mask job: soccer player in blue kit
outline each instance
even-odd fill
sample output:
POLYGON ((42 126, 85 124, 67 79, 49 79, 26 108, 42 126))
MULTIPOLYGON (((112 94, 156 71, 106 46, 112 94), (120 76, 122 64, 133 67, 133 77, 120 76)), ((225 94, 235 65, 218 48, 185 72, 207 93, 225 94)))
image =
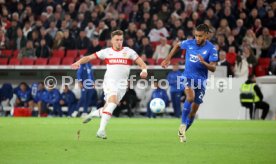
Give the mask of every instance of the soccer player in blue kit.
POLYGON ((172 57, 179 49, 186 49, 185 60, 185 69, 182 74, 181 81, 179 87, 183 88, 186 95, 186 100, 185 100, 182 113, 181 124, 178 131, 178 135, 181 142, 186 142, 186 137, 185 133, 192 124, 194 120, 197 111, 200 105, 203 101, 202 100, 205 93, 206 83, 208 76, 208 70, 213 72, 216 70, 216 66, 218 59, 218 55, 217 51, 215 47, 212 43, 207 40, 209 31, 208 25, 204 24, 199 24, 194 31, 195 39, 182 41, 175 45, 166 58, 161 64, 162 67, 165 68, 169 65, 172 57))

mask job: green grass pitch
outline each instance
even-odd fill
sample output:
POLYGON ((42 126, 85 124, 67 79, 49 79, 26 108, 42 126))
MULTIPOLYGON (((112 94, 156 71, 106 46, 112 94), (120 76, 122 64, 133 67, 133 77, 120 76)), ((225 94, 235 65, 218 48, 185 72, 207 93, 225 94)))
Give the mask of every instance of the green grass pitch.
POLYGON ((0 120, 0 164, 43 164, 51 164, 55 163, 60 164, 69 164, 74 163, 78 164, 89 163, 110 163, 115 164, 130 163, 146 163, 150 164, 155 163, 232 163, 275 163, 276 159, 276 121, 234 121, 212 120, 196 120, 194 124, 187 133, 188 142, 183 144, 178 142, 177 129, 180 121, 177 119, 150 119, 142 118, 138 119, 120 118, 111 119, 107 131, 108 140, 96 139, 95 134, 99 125, 100 120, 96 119, 85 125, 81 124, 82 119, 62 118, 1 118, 0 120), (79 140, 77 133, 80 130, 79 140))

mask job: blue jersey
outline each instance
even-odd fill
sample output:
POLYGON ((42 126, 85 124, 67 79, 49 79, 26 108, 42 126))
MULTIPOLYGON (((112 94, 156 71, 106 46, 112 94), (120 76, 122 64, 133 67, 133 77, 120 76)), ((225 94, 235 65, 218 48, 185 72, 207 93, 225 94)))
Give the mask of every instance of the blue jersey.
POLYGON ((215 47, 212 43, 207 40, 203 46, 198 46, 195 39, 191 40, 188 40, 182 41, 180 45, 180 49, 186 49, 185 62, 184 78, 185 77, 189 79, 200 79, 203 81, 207 79, 208 77, 208 70, 204 65, 200 63, 198 56, 199 55, 201 55, 207 63, 213 62, 217 62, 218 60, 218 55, 217 51, 215 47))
POLYGON ((34 98, 35 102, 37 102, 41 101, 46 102, 47 100, 48 93, 46 92, 49 92, 45 89, 41 89, 43 90, 38 90, 36 93, 35 97, 34 98))
POLYGON ((76 103, 77 100, 74 94, 70 89, 69 91, 65 93, 64 91, 61 95, 61 98, 65 103, 66 104, 68 105, 76 103))
POLYGON ((51 91, 47 91, 47 95, 46 93, 47 97, 46 102, 50 104, 60 103, 59 102, 60 98, 60 93, 58 89, 52 89, 51 91))
POLYGON ((19 99, 23 102, 27 102, 31 100, 32 100, 31 90, 29 89, 25 90, 27 91, 22 91, 20 88, 18 89, 16 94, 19 99))
POLYGON ((92 67, 90 63, 85 63, 87 64, 81 64, 79 70, 78 68, 77 75, 78 81, 83 81, 87 79, 95 81, 94 80, 93 72, 91 67, 92 67))

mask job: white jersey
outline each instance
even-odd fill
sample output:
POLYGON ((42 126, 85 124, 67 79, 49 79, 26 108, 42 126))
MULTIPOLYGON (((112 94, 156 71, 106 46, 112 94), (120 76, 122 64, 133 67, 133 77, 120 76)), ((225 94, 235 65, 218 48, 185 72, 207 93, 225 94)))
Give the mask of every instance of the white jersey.
POLYGON ((118 103, 126 92, 127 84, 127 80, 129 76, 130 71, 130 67, 137 58, 139 57, 135 51, 128 47, 123 47, 123 49, 119 51, 114 50, 113 48, 109 48, 103 49, 97 52, 96 51, 96 56, 100 59, 104 60, 107 66, 107 69, 104 76, 104 81, 103 85, 104 87, 105 97, 107 100, 109 96, 114 94, 118 96, 118 103))
POLYGON ((123 47, 123 49, 119 51, 117 51, 112 48, 108 48, 100 50, 101 51, 96 52, 96 55, 99 59, 104 60, 107 66, 107 69, 104 78, 104 80, 112 79, 115 80, 127 80, 130 72, 130 67, 137 58, 139 57, 135 51, 128 47, 123 47))

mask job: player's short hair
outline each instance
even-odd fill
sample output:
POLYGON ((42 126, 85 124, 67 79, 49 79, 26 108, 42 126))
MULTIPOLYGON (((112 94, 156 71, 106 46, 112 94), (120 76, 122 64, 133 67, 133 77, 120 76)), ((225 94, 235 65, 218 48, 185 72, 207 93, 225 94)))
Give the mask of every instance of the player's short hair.
POLYGON ((196 27, 196 31, 203 31, 207 33, 212 32, 209 30, 209 26, 206 24, 201 24, 196 27))
POLYGON ((120 36, 124 34, 122 30, 116 30, 111 33, 111 37, 112 39, 115 35, 119 35, 120 36))

